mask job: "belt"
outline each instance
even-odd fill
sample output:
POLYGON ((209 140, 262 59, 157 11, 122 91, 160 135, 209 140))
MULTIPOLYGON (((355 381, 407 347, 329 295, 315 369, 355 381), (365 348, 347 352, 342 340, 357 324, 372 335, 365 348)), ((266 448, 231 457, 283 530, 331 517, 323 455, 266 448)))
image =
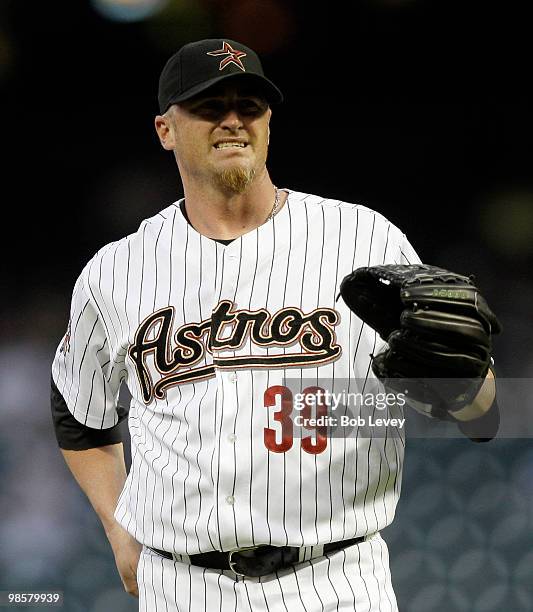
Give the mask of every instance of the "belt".
MULTIPOLYGON (((191 565, 212 569, 229 570, 238 576, 256 577, 269 574, 299 562, 300 547, 279 547, 268 545, 253 546, 230 551, 212 551, 187 556, 191 565)), ((320 554, 324 554, 345 548, 363 542, 366 536, 323 544, 323 550, 320 554)), ((175 560, 175 556, 169 552, 151 547, 147 547, 168 560, 175 560)))

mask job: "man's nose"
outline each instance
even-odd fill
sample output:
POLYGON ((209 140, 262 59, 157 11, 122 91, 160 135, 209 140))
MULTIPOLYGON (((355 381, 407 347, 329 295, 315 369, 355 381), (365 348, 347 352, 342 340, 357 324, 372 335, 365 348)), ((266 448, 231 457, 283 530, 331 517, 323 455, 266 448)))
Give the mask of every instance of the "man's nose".
POLYGON ((234 109, 230 109, 221 120, 220 125, 226 129, 235 130, 240 128, 243 124, 241 117, 238 112, 234 109))

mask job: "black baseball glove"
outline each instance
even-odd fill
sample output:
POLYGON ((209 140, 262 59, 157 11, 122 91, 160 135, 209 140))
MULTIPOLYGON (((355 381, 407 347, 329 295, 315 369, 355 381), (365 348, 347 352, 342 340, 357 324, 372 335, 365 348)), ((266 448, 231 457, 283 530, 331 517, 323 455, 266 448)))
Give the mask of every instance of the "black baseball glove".
POLYGON ((491 335, 501 331, 501 325, 470 278, 441 268, 425 265, 384 265, 357 269, 345 277, 340 286, 340 294, 350 309, 377 332, 388 343, 389 348, 372 358, 372 370, 378 378, 387 379, 391 388, 408 390, 411 399, 432 405, 430 415, 439 418, 449 418, 449 413, 458 410, 473 400, 483 381, 490 363, 491 335))

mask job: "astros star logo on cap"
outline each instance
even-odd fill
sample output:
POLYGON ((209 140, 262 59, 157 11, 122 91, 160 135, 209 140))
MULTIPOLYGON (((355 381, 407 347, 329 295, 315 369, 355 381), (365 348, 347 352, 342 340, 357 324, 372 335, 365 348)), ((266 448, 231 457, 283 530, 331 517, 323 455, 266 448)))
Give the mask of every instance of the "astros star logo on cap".
POLYGON ((219 70, 222 70, 231 63, 232 63, 239 67, 242 71, 246 71, 244 66, 240 58, 247 55, 245 52, 233 49, 230 44, 224 41, 222 49, 216 50, 217 51, 208 52, 207 55, 214 56, 218 56, 227 55, 220 63, 219 70))

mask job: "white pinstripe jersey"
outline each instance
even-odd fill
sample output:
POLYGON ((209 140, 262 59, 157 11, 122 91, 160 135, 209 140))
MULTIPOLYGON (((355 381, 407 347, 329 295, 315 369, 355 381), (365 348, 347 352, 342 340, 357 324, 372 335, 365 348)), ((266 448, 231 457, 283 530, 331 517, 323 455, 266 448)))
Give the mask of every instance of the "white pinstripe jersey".
POLYGON ((132 453, 132 465, 114 516, 142 544, 189 555, 215 549, 226 550, 258 544, 305 546, 345 539, 377 531, 392 521, 400 490, 404 437, 328 439, 325 448, 312 449, 300 439, 280 439, 275 417, 280 405, 266 406, 275 386, 282 386, 284 377, 343 380, 371 377, 370 354, 377 352, 384 343, 337 298, 340 281, 356 267, 386 263, 415 263, 420 261, 403 233, 380 214, 365 207, 291 191, 286 204, 272 220, 226 245, 202 236, 186 222, 177 202, 143 223, 137 232, 100 250, 85 267, 74 288, 70 325, 53 362, 53 377, 75 419, 91 427, 108 428, 117 423, 116 405, 120 384, 125 380, 133 397, 129 413, 132 453))

